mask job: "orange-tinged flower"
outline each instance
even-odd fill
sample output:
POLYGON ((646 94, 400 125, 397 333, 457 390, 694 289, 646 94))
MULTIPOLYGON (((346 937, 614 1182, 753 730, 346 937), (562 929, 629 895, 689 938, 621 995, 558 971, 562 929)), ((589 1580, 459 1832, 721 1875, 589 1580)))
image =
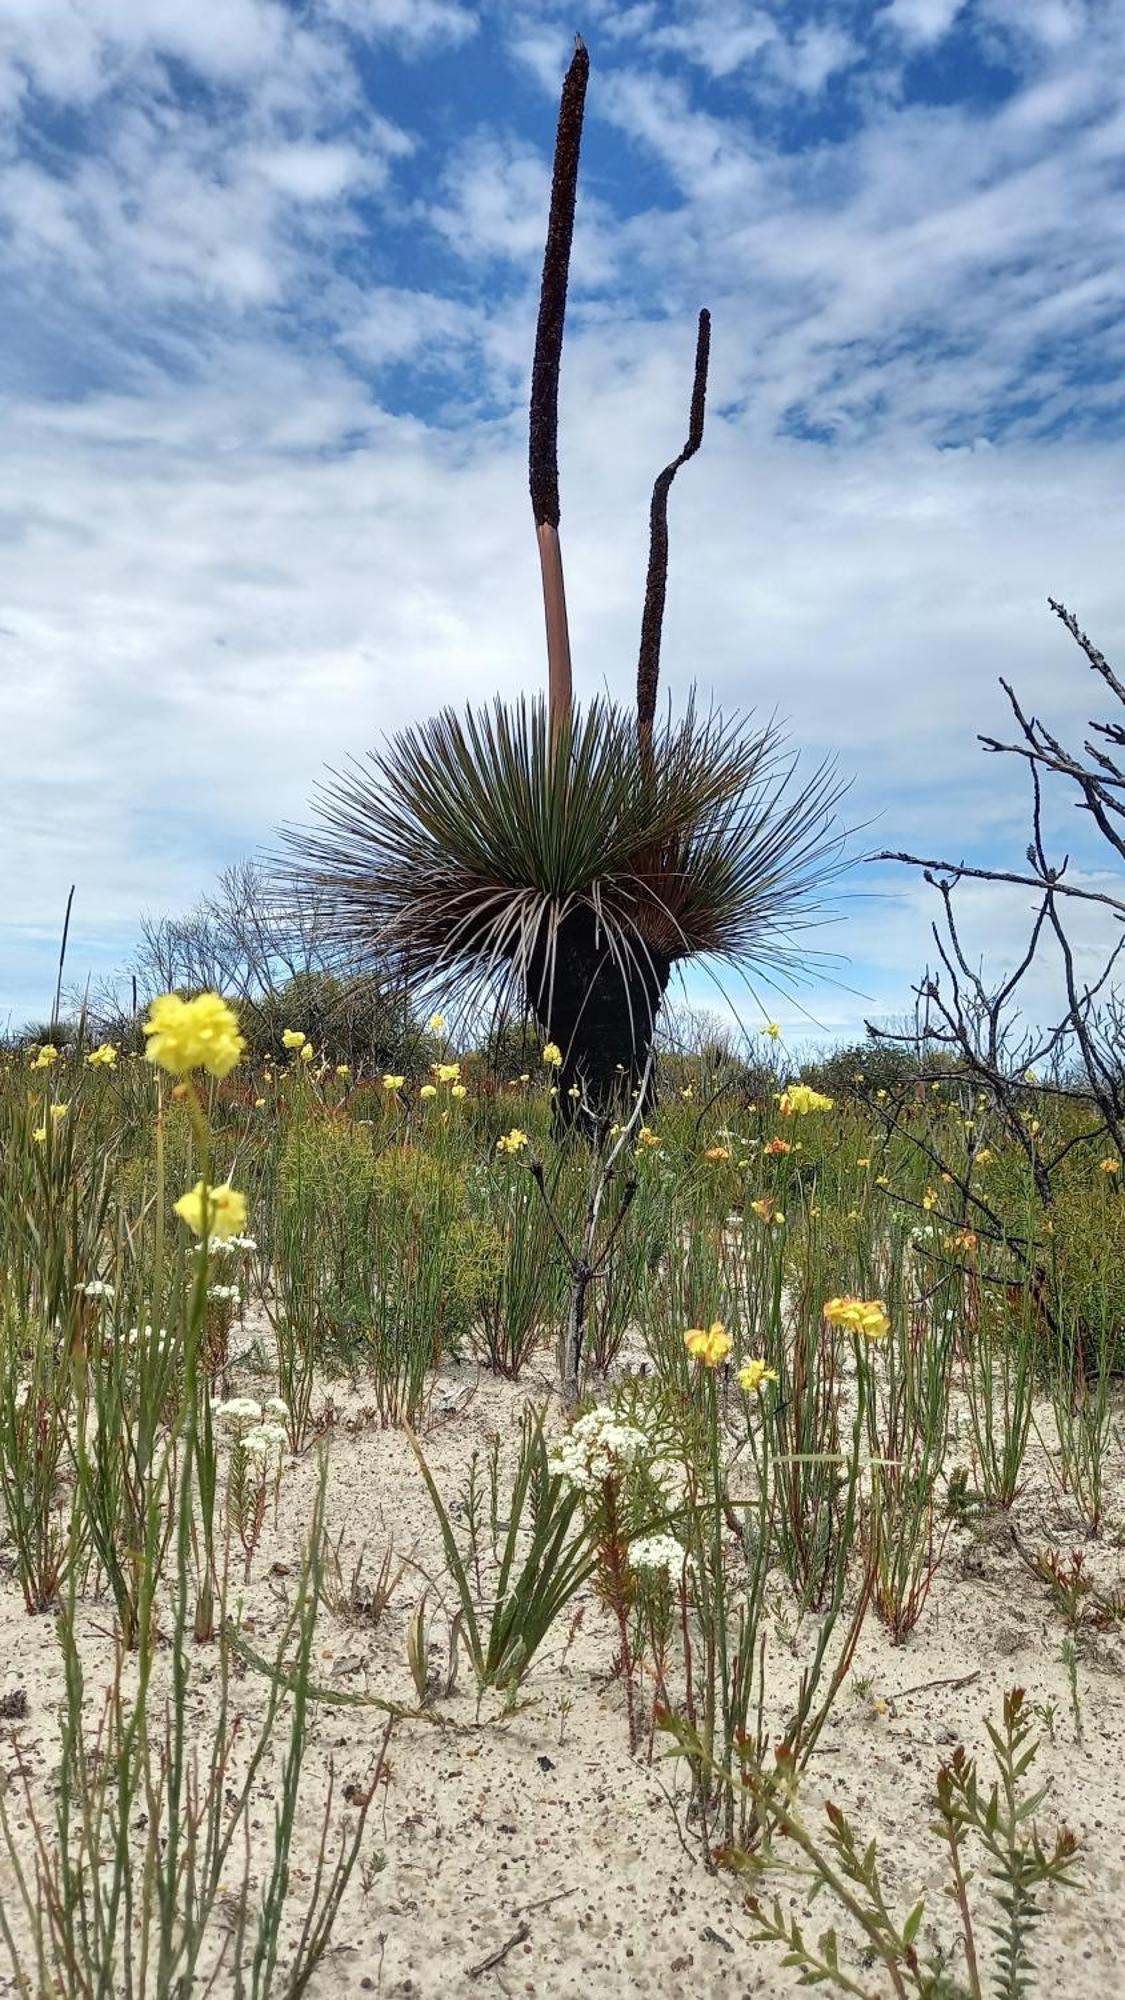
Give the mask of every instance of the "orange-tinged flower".
POLYGON ((713 1369, 721 1364, 730 1353, 733 1343, 722 1322, 714 1321, 708 1329, 694 1328, 685 1331, 684 1342, 689 1354, 706 1368, 713 1369))
POLYGON ((1108 1176, 1116 1175, 1120 1170, 1120 1161, 1116 1158, 1111 1156, 1103 1159, 1099 1164, 1101 1171, 1108 1176))
POLYGON ((834 1107, 834 1099, 804 1084, 798 1083, 788 1087, 779 1099, 779 1107, 783 1116, 802 1116, 814 1113, 831 1111, 834 1107))
POLYGON ((705 1149, 704 1158, 711 1162, 725 1162, 731 1160, 731 1150, 723 1145, 715 1145, 705 1149))
POLYGON ((775 1136, 766 1143, 763 1149, 764 1153, 771 1156, 783 1156, 789 1154, 792 1148, 790 1143, 779 1136, 775 1136))
POLYGON ((781 1225, 785 1219, 784 1214, 776 1206, 771 1197, 763 1197, 750 1203, 751 1211, 764 1222, 781 1225))

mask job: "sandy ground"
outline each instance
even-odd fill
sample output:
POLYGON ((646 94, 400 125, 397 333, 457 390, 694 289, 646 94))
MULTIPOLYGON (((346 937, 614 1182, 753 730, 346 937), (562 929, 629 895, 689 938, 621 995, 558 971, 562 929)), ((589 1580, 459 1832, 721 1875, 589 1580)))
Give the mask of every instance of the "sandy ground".
MULTIPOLYGON (((588 1995, 781 1995, 797 1989, 771 1945, 755 1945, 738 1883, 708 1875, 681 1842, 669 1798, 684 1782, 667 1760, 629 1759, 622 1691, 609 1672, 615 1644, 608 1619, 591 1598, 569 1644, 565 1629, 535 1664, 514 1714, 487 1706, 479 1723, 468 1661, 455 1694, 437 1704, 450 1727, 400 1723, 391 1744, 389 1776, 369 1821, 366 1853, 383 1851, 387 1866, 363 1887, 354 1879, 312 1995, 375 1993, 396 2000, 487 1994, 582 2000, 588 1995), (526 1924, 527 1934, 491 1970, 475 1970, 526 1924)), ((941 1922, 942 1855, 926 1834, 928 1792, 937 1764, 958 1741, 984 1749, 983 1716, 996 1715, 1003 1689, 1023 1684, 1034 1702, 1056 1704, 1053 1742, 1045 1735, 1039 1768, 1056 1786, 1043 1819, 1068 1823, 1084 1840, 1082 1889, 1053 1897, 1038 1943, 1043 1992, 1085 2000, 1125 1993, 1125 1635, 1084 1636, 1080 1683, 1085 1742, 1076 1743, 1066 1672, 1058 1657, 1065 1629, 1016 1551, 1005 1519, 955 1528, 930 1601, 909 1644, 895 1649, 872 1613, 861 1641, 854 1674, 821 1741, 802 1796, 809 1818, 831 1797, 878 1839, 889 1901, 904 1911, 922 1891, 941 1922)), ((425 1490, 405 1436, 340 1425, 329 1439, 328 1527, 341 1546, 345 1578, 364 1546, 363 1575, 371 1581, 389 1544, 405 1571, 378 1627, 325 1611, 318 1633, 316 1670, 327 1685, 414 1702, 405 1649, 410 1615, 424 1591, 434 1612, 434 1653, 446 1654, 442 1554, 425 1490)), ((0 1778, 11 1772, 17 1735, 40 1809, 49 1808, 57 1755, 58 1656, 50 1618, 28 1619, 0 1548, 0 1692, 26 1694, 26 1719, 4 1725, 0 1778)), ((464 1367, 444 1374, 434 1399, 459 1405, 429 1424, 425 1449, 442 1491, 456 1493, 474 1449, 512 1433, 524 1400, 548 1393, 545 1373, 511 1387, 464 1367)), ((296 1933, 329 1759, 341 1784, 365 1781, 384 1727, 375 1709, 318 1707, 314 1718, 287 1936, 296 1933)), ((269 1519, 242 1599, 257 1644, 270 1653, 317 1478, 313 1454, 285 1466, 277 1523, 269 1519)), ((1012 1517, 1026 1545, 1076 1547, 1081 1538, 1032 1458, 1031 1476, 1012 1517)), ((1112 1529, 1125 1518, 1120 1439, 1112 1520, 1088 1558, 1102 1579, 1122 1576, 1125 1558, 1112 1529)), ((91 1700, 111 1656, 109 1607, 91 1604, 83 1616, 91 1700)), ((799 1667, 778 1630, 769 1647, 779 1717, 799 1667)), ((205 1742, 214 1689, 200 1648, 191 1726, 205 1742)), ((254 1815, 254 1870, 271 1849, 268 1791, 254 1815)), ((236 1690, 250 1720, 261 1706, 262 1681, 249 1673, 236 1690)), ((9 1784, 6 1796, 19 1839, 29 1841, 25 1810, 9 1784)), ((234 1377, 238 1393, 269 1392, 242 1365, 234 1377)), ((771 1885, 800 1913, 801 1893, 780 1876, 771 1885)), ((0 1856, 0 1892, 13 1916, 9 1864, 0 1856)), ((811 1935, 829 1921, 826 1904, 817 1902, 811 1935)), ((17 1992, 0 1958, 0 1995, 17 1992)))

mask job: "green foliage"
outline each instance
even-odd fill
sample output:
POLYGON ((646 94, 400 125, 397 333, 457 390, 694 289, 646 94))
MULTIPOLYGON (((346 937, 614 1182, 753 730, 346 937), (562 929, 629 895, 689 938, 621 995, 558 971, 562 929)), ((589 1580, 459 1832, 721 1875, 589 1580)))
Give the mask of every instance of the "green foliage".
POLYGON ((657 949, 673 959, 706 953, 775 963, 791 955, 790 933, 809 915, 815 890, 840 851, 831 811, 839 791, 826 767, 800 792, 789 794, 791 769, 775 731, 694 713, 657 731, 648 768, 631 714, 599 701, 552 727, 544 701, 456 714, 450 710, 401 734, 320 791, 318 828, 291 836, 298 876, 345 940, 417 983, 436 981, 463 994, 506 975, 519 987, 536 952, 549 953, 561 922, 577 907, 595 912, 609 957, 623 968, 657 949))

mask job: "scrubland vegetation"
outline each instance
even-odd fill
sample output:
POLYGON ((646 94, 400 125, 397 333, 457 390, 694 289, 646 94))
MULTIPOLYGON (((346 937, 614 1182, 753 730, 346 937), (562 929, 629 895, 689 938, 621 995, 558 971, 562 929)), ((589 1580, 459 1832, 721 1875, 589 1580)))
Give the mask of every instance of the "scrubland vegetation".
MULTIPOLYGON (((150 1010, 146 1055, 81 1039, 11 1049, 0 1073, 0 1481, 5 1659, 0 1919, 12 1991, 22 1995, 334 1992, 370 1970, 356 1937, 395 1933, 380 1901, 410 1814, 413 1763, 496 1744, 536 1773, 566 1749, 618 1791, 646 1772, 644 1840, 691 1879, 713 1933, 738 1936, 708 1991, 784 1991, 800 1975, 855 1993, 1010 1994, 1033 1990, 1033 1963, 1061 1964, 1050 1918, 1106 1893, 1121 1829, 1079 1837, 1081 1772, 1120 1664, 1125 1228, 1120 1163, 1081 1089, 1022 1076, 998 1100, 939 1051, 851 1053, 799 1078, 769 1028, 751 1065, 719 1047, 662 1057, 657 1091, 626 1103, 597 1148, 575 1140, 559 1110, 560 1050, 534 1043, 520 1072, 452 1045, 440 1015, 405 1038, 394 1072, 330 1061, 292 1019, 267 1060, 250 1056, 226 1002, 170 998, 150 1010), (949 1594, 968 1627, 909 1828, 891 1783, 872 1784, 859 1811, 839 1805, 829 1740, 841 1725, 885 1730, 949 1594), (994 1647, 1007 1597, 1039 1621, 1020 1689, 994 1647), (984 1616, 963 1586, 1003 1553, 984 1616), (1036 1746, 1059 1780, 1048 1800, 1030 1763, 1036 1746), (333 1672, 357 1631, 367 1651, 333 1672)), ((567 1884, 543 1863, 550 1914, 508 1925, 513 1953, 565 1907, 567 1884)), ((444 1986, 386 1978, 386 1992, 474 1990, 468 1942, 444 1986)))

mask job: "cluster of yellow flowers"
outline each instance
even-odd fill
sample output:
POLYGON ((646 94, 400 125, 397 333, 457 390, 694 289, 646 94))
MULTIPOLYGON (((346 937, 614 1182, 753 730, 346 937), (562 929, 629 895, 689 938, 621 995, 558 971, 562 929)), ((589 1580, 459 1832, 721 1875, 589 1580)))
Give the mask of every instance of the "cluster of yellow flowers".
POLYGON ((740 1386, 747 1394, 760 1394, 767 1382, 775 1382, 779 1379, 777 1371, 769 1367, 763 1358, 753 1358, 743 1363, 739 1369, 737 1378, 740 1386))
POLYGON ((31 1064, 32 1070, 44 1070, 52 1066, 59 1058, 59 1050, 55 1045, 48 1043, 41 1046, 31 1064))
POLYGON ((1108 1176, 1116 1175, 1120 1170, 1120 1161, 1116 1158, 1111 1156, 1103 1159, 1099 1164, 1101 1171, 1108 1176))
POLYGON ((461 1071, 459 1062, 446 1063, 436 1062, 430 1067, 439 1084, 454 1084, 459 1080, 461 1071))
POLYGON ((507 1134, 500 1137, 496 1143, 496 1148, 499 1152, 511 1155, 517 1154, 527 1147, 529 1142, 527 1133, 518 1127, 513 1127, 507 1134))
POLYGON ((312 1061, 314 1054, 314 1049, 303 1030, 285 1029, 282 1035, 282 1040, 285 1047, 297 1051, 299 1059, 307 1063, 312 1061))
POLYGON ((406 1079, 404 1075, 388 1073, 382 1076, 382 1084, 385 1091, 392 1095, 397 1093, 404 1087, 406 1079))
POLYGON ((835 1100, 807 1085, 798 1083, 788 1087, 778 1100, 782 1116, 807 1115, 812 1113, 832 1111, 835 1100))
POLYGON ((868 1341, 878 1341, 890 1332, 890 1322, 884 1301, 878 1300, 864 1300, 851 1296, 830 1298, 824 1305, 824 1316, 829 1323, 860 1335, 868 1341))
MULTIPOLYGON (((722 1321, 713 1321, 708 1328, 691 1328, 685 1331, 684 1343, 688 1353, 704 1368, 712 1370, 722 1365, 727 1359, 733 1347, 732 1338, 722 1321)), ((761 1394, 766 1383, 778 1381, 777 1371, 768 1366, 764 1358, 752 1358, 740 1364, 737 1380, 747 1394, 761 1394)))
POLYGON ((225 1078, 239 1061, 246 1045, 234 1010, 217 993, 208 992, 186 1002, 174 993, 161 996, 153 1001, 143 1031, 147 1039, 146 1058, 171 1073, 181 1075, 200 1067, 216 1078, 225 1078))
POLYGON ((542 1060, 545 1065, 552 1068, 561 1068, 563 1061, 563 1055, 559 1046, 551 1040, 544 1047, 542 1053, 542 1060))
POLYGON ((118 1051, 115 1045, 111 1043, 103 1043, 87 1055, 86 1060, 87 1066, 94 1067, 115 1068, 118 1061, 118 1051))
POLYGON ((663 1144, 663 1140, 657 1132, 646 1125, 642 1125, 638 1133, 638 1150, 642 1149, 653 1150, 659 1149, 663 1144))
POLYGON ((684 1335, 684 1344, 689 1354, 706 1368, 713 1369, 725 1361, 731 1350, 733 1343, 722 1322, 714 1321, 708 1329, 696 1328, 688 1329, 684 1335))

